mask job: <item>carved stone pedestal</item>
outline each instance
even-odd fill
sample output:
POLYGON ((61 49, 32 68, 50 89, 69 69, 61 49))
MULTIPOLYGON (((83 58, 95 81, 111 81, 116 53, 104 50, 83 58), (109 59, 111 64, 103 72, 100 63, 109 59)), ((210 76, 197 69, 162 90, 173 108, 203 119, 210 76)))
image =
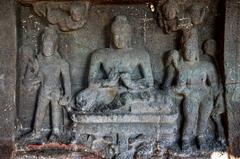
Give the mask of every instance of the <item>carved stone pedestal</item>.
MULTIPOLYGON (((148 151, 157 151, 156 145, 160 146, 162 150, 160 151, 164 151, 176 141, 177 133, 177 124, 178 114, 167 115, 153 114, 106 114, 102 115, 80 114, 74 114, 72 118, 74 122, 73 131, 75 135, 75 139, 72 143, 79 143, 81 139, 82 135, 87 135, 91 136, 96 140, 89 141, 88 145, 92 145, 89 147, 94 147, 94 142, 100 138, 111 138, 111 144, 114 145, 114 148, 118 155, 120 156, 129 151, 129 157, 142 150, 137 148, 140 144, 145 144, 151 148, 148 150, 147 147, 145 153, 154 153, 148 151)), ((122 156, 118 158, 123 158, 122 156)))

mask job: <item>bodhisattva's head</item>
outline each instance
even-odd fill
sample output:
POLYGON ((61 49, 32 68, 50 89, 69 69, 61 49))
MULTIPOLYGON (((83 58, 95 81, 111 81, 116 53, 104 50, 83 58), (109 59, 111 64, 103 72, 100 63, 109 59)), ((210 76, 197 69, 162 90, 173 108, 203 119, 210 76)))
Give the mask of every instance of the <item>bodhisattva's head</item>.
POLYGON ((193 63, 197 61, 199 61, 199 53, 198 38, 198 34, 196 29, 191 29, 182 40, 183 40, 182 43, 182 54, 184 59, 188 62, 193 63))
POLYGON ((217 45, 216 41, 212 39, 209 39, 205 41, 203 45, 203 50, 205 55, 206 54, 210 55, 214 57, 216 53, 217 49, 217 45))
POLYGON ((130 25, 128 20, 126 16, 120 15, 118 16, 117 16, 112 24, 111 29, 112 36, 114 47, 116 47, 118 49, 128 48, 131 44, 131 38, 132 34, 131 25, 130 25))
POLYGON ((58 45, 58 35, 55 29, 48 27, 46 28, 45 28, 43 33, 42 36, 42 54, 47 57, 51 56, 57 51, 58 45))
POLYGON ((198 52, 198 50, 194 47, 190 46, 192 45, 187 44, 185 45, 184 45, 182 49, 183 51, 183 56, 186 61, 190 62, 194 62, 198 60, 197 56, 198 52))

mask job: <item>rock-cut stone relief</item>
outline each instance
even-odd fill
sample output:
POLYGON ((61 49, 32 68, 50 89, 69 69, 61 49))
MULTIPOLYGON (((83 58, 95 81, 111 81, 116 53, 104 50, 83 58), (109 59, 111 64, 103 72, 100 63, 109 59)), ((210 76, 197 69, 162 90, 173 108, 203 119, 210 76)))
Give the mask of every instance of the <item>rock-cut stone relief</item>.
POLYGON ((65 32, 68 31, 73 31, 82 28, 86 23, 88 19, 88 16, 90 8, 90 2, 86 1, 83 2, 79 1, 81 2, 61 3, 42 2, 34 3, 33 5, 33 9, 34 11, 38 16, 46 18, 51 25, 57 25, 60 30, 65 32))
POLYGON ((23 85, 30 89, 39 88, 32 132, 24 136, 26 143, 43 143, 48 140, 50 142, 62 142, 76 144, 84 144, 94 151, 103 152, 106 158, 149 158, 155 155, 162 155, 170 149, 183 152, 192 153, 198 150, 205 151, 211 149, 210 144, 214 147, 225 147, 226 143, 222 118, 225 111, 224 104, 223 87, 216 56, 217 52, 216 42, 210 38, 203 45, 203 56, 199 47, 199 43, 197 26, 202 23, 206 14, 207 6, 201 3, 197 4, 180 1, 167 0, 160 4, 159 12, 162 16, 159 22, 167 33, 181 30, 180 50, 173 49, 169 52, 165 62, 166 71, 164 80, 160 87, 155 83, 149 53, 144 49, 137 49, 132 46, 133 29, 127 17, 123 15, 116 16, 111 24, 111 30, 110 47, 95 50, 91 55, 87 79, 88 84, 76 94, 71 95, 71 81, 68 63, 58 54, 58 32, 55 28, 62 32, 77 30, 83 27, 86 22, 90 6, 89 2, 59 3, 52 3, 40 2, 33 5, 34 11, 40 16, 45 17, 52 26, 45 28, 41 36, 40 51, 35 55, 30 47, 24 45, 20 50, 25 53, 27 61, 24 67, 23 78, 23 85), (50 107, 51 132, 49 137, 41 130, 46 114, 46 110, 50 107), (63 125, 64 115, 63 111, 67 111, 72 123, 70 136, 63 125), (215 123, 216 141, 210 140, 208 133, 209 119, 215 123), (176 103, 175 98, 181 101, 176 103))
POLYGON ((76 104, 80 110, 85 111, 98 111, 117 110, 121 109, 126 111, 124 112, 135 111, 130 107, 135 101, 142 102, 146 102, 150 100, 151 94, 151 90, 154 84, 150 61, 150 57, 146 51, 142 50, 135 49, 131 47, 131 27, 126 17, 124 16, 117 16, 112 24, 111 30, 113 43, 112 48, 107 48, 98 50, 92 54, 91 59, 90 69, 88 78, 89 80, 89 85, 87 89, 81 92, 77 96, 76 100, 76 104))
POLYGON ((222 146, 226 146, 226 138, 222 121, 222 115, 226 112, 224 103, 225 103, 224 99, 224 95, 222 81, 219 70, 220 70, 219 65, 217 61, 217 44, 215 40, 213 39, 207 39, 203 44, 203 49, 204 55, 200 58, 205 61, 205 60, 215 65, 218 75, 218 86, 217 84, 215 89, 214 87, 214 92, 212 98, 213 96, 214 106, 211 115, 211 116, 214 121, 216 125, 217 135, 217 139, 220 143, 222 146))
POLYGON ((160 146, 167 147, 175 141, 178 113, 170 95, 161 92, 158 87, 154 82, 149 54, 143 49, 136 49, 131 46, 131 42, 132 28, 126 16, 121 15, 116 16, 111 26, 111 44, 110 48, 100 49, 92 53, 88 79, 88 87, 77 94, 73 105, 73 118, 75 135, 74 143, 80 143, 81 133, 86 133, 96 136, 100 134, 104 135, 110 132, 118 134, 119 138, 116 143, 117 147, 114 151, 117 158, 132 158, 137 155, 148 156, 152 155, 155 148, 158 136, 163 140, 160 146), (127 143, 133 136, 137 136, 142 133, 140 136, 146 136, 140 140, 133 143, 127 143), (158 123, 160 127, 166 126, 168 130, 164 131, 160 131, 160 135, 156 136, 155 132, 158 131, 158 123), (145 132, 146 127, 144 123, 149 123, 150 128, 149 132, 145 132), (80 125, 84 126, 81 130, 80 125), (120 131, 117 125, 121 127, 120 131))
POLYGON ((166 126, 168 130, 161 132, 160 130, 160 138, 164 138, 165 142, 162 142, 163 145, 168 146, 175 141, 176 129, 177 112, 172 101, 171 97, 159 91, 154 84, 149 55, 146 51, 135 49, 131 47, 131 26, 126 17, 121 15, 116 17, 112 24, 111 32, 112 34, 112 47, 98 50, 92 54, 89 75, 89 83, 87 88, 76 95, 76 104, 74 110, 87 114, 81 115, 76 114, 76 118, 74 122, 84 125, 87 130, 82 131, 76 126, 74 130, 81 134, 85 131, 93 134, 94 130, 99 130, 99 133, 105 134, 108 130, 119 134, 119 129, 115 126, 125 122, 126 126, 122 127, 123 132, 120 133, 120 143, 116 143, 119 150, 115 150, 117 158, 132 158, 137 155, 147 156, 151 156, 155 147, 157 139, 155 132, 158 124, 166 126), (130 140, 131 136, 137 136, 140 132, 145 133, 144 128, 145 126, 140 127, 134 125, 143 123, 149 123, 150 127, 153 129, 147 133, 149 136, 135 143, 130 143, 124 141, 130 140), (99 126, 98 121, 100 120, 104 123, 111 123, 113 125, 99 126), (102 113, 102 115, 98 115, 94 118, 91 118, 91 113, 102 113), (122 113, 131 114, 123 116, 122 113), (111 112, 111 116, 107 115, 111 112), (90 113, 88 117, 86 115, 90 113))
MULTIPOLYGON (((206 131, 207 129, 208 121, 214 108, 214 105, 216 105, 215 109, 223 109, 216 107, 221 107, 219 102, 223 103, 222 94, 221 84, 218 79, 218 74, 216 66, 210 61, 200 59, 199 55, 198 40, 197 33, 195 29, 191 29, 190 32, 191 36, 190 37, 196 40, 189 40, 192 42, 188 45, 183 45, 180 52, 176 50, 171 51, 169 58, 171 64, 174 69, 176 69, 176 83, 170 86, 170 88, 175 94, 183 97, 183 103, 182 107, 183 111, 183 117, 182 140, 182 150, 192 152, 197 149, 196 141, 196 137, 200 147, 200 149, 204 150, 209 149, 208 136, 206 131), (191 44, 195 42, 198 44, 191 44)), ((218 128, 220 134, 220 138, 222 138, 223 129, 218 119, 216 120, 218 128)), ((169 88, 167 85, 165 88, 169 88)))
POLYGON ((58 48, 58 35, 55 29, 47 27, 44 31, 41 37, 41 50, 36 58, 30 58, 28 66, 26 69, 25 80, 24 82, 30 81, 34 84, 39 84, 39 91, 37 105, 34 122, 33 129, 31 133, 25 136, 32 142, 43 143, 46 138, 45 134, 42 132, 42 128, 44 119, 47 115, 46 112, 50 105, 51 107, 51 119, 52 127, 51 134, 49 140, 58 142, 61 141, 64 134, 63 119, 62 115, 63 113, 63 109, 67 109, 68 104, 71 99, 71 84, 69 72, 69 65, 65 60, 61 58, 57 50, 58 48))
POLYGON ((219 71, 219 67, 215 56, 216 52, 216 42, 213 40, 208 40, 204 43, 203 48, 204 55, 200 55, 200 53, 197 26, 203 22, 207 7, 205 7, 197 3, 193 3, 184 4, 187 2, 175 3, 171 0, 168 0, 161 4, 160 11, 162 15, 162 21, 160 22, 167 33, 180 30, 181 32, 180 50, 173 50, 168 53, 168 57, 166 61, 166 69, 167 67, 166 77, 162 86, 163 90, 170 90, 174 95, 182 97, 182 115, 183 121, 181 125, 182 129, 180 142, 181 144, 181 149, 185 152, 195 152, 199 147, 203 152, 212 148, 209 145, 214 143, 209 138, 210 135, 207 132, 209 121, 212 118, 216 124, 217 140, 218 142, 213 147, 225 147, 226 144, 223 126, 221 122, 221 117, 224 112, 224 106, 222 82, 219 71))
POLYGON ((197 26, 203 22, 204 18, 205 17, 208 10, 209 0, 204 1, 200 2, 197 2, 185 0, 166 0, 164 1, 159 1, 158 8, 159 17, 158 20, 159 24, 163 27, 166 33, 169 33, 175 31, 182 30, 182 31, 190 29, 197 26))

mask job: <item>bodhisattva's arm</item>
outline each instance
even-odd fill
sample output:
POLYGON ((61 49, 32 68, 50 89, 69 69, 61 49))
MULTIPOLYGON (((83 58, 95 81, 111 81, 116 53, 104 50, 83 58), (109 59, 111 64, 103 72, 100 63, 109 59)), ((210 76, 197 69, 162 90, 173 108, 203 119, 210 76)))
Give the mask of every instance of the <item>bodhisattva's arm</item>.
POLYGON ((218 79, 219 76, 218 73, 216 66, 213 64, 209 64, 209 67, 205 70, 207 70, 207 85, 209 85, 212 89, 212 90, 215 95, 219 94, 222 90, 221 80, 218 79))
POLYGON ((69 64, 67 62, 63 62, 62 66, 61 67, 61 71, 63 79, 64 85, 63 83, 64 89, 65 97, 71 97, 71 82, 70 77, 69 64))
POLYGON ((172 82, 176 75, 179 63, 179 52, 177 50, 173 50, 171 51, 170 51, 169 55, 166 60, 165 64, 166 70, 164 77, 163 86, 162 84, 163 89, 166 89, 171 87, 172 82))
POLYGON ((173 91, 178 94, 182 95, 186 95, 185 96, 189 94, 191 90, 192 85, 191 87, 191 85, 187 85, 187 83, 190 77, 188 75, 188 70, 186 70, 190 68, 181 69, 183 68, 177 68, 178 73, 177 78, 176 85, 173 86, 173 91))
POLYGON ((145 60, 141 61, 140 66, 142 70, 143 76, 146 81, 147 86, 149 87, 153 87, 154 83, 153 73, 152 72, 150 60, 149 56, 147 56, 146 55, 145 60))
POLYGON ((100 69, 101 62, 100 57, 96 54, 92 54, 90 65, 90 68, 88 78, 89 86, 93 84, 96 84, 97 82, 97 76, 100 69))
POLYGON ((166 66, 165 74, 164 76, 164 80, 162 85, 162 89, 165 90, 169 89, 171 87, 172 83, 173 80, 175 76, 175 72, 176 72, 174 67, 171 65, 167 65, 169 66, 166 66))

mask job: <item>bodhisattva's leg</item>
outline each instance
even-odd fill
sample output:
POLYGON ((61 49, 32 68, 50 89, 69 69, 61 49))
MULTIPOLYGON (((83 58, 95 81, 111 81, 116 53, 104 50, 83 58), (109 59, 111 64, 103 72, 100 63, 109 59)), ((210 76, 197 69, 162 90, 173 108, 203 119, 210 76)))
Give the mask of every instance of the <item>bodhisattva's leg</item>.
POLYGON ((226 139, 223 125, 221 120, 221 116, 224 112, 225 110, 224 106, 224 102, 222 96, 221 96, 217 98, 217 101, 215 105, 214 104, 214 108, 211 115, 214 121, 215 122, 216 122, 217 129, 218 133, 218 142, 219 140, 224 147, 226 144, 226 139))
POLYGON ((60 93, 56 92, 58 93, 56 93, 52 95, 51 103, 52 123, 52 136, 54 136, 59 137, 63 131, 63 112, 62 108, 59 104, 58 102, 60 98, 60 93))
POLYGON ((192 95, 188 95, 190 96, 186 96, 183 103, 183 113, 184 117, 183 124, 182 143, 182 150, 185 151, 192 151, 196 148, 195 141, 197 125, 198 115, 199 103, 198 98, 197 98, 192 95))
POLYGON ((45 115, 49 104, 50 102, 48 98, 49 98, 44 92, 40 91, 39 98, 38 100, 36 113, 35 118, 33 130, 33 134, 37 135, 34 137, 39 138, 41 137, 41 131, 44 120, 45 115))
POLYGON ((199 112, 200 111, 198 123, 198 130, 197 135, 198 133, 198 138, 201 150, 202 149, 207 149, 208 144, 205 142, 207 142, 206 128, 207 130, 208 123, 211 113, 213 109, 213 98, 211 94, 206 94, 208 95, 203 96, 200 108, 199 112))
POLYGON ((213 116, 213 120, 216 122, 218 134, 218 140, 224 147, 226 144, 226 139, 223 125, 221 119, 221 117, 222 113, 218 113, 220 114, 217 114, 213 116))

